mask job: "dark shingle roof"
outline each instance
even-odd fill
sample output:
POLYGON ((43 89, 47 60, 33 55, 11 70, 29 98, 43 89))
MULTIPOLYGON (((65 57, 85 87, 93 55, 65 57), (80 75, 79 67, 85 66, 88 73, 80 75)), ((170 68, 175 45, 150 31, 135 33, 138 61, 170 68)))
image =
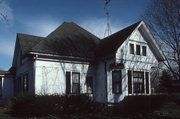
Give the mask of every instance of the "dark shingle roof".
POLYGON ((17 36, 17 38, 19 41, 22 53, 22 55, 24 55, 30 51, 32 47, 33 47, 40 42, 43 38, 44 37, 41 37, 30 35, 18 33, 17 36))
POLYGON ((140 23, 142 21, 140 21, 138 22, 115 33, 111 35, 110 36, 103 39, 102 39, 100 44, 99 45, 98 49, 96 51, 96 56, 99 57, 111 54, 115 52, 116 52, 116 51, 118 48, 131 34, 140 23))
POLYGON ((69 56, 85 58, 94 58, 94 54, 98 44, 100 41, 101 40, 84 29, 80 27, 74 23, 70 22, 65 22, 60 26, 53 32, 47 36, 47 37, 34 47, 33 47, 32 51, 43 53, 57 54, 60 55, 65 56, 69 56))
POLYGON ((139 24, 142 21, 140 21, 112 35, 101 40, 97 37, 87 31, 76 24, 72 22, 65 22, 61 25, 54 31, 44 38, 30 35, 23 34, 19 34, 17 35, 19 40, 20 46, 22 50, 23 55, 31 51, 41 53, 54 54, 64 56, 69 56, 85 58, 92 58, 99 57, 111 54, 115 52, 118 48, 127 38, 139 24))

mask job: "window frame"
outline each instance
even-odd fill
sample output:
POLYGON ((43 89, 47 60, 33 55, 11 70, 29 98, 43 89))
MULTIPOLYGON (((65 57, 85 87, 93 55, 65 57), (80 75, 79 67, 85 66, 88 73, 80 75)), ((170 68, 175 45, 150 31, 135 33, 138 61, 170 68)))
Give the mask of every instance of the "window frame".
POLYGON ((72 87, 71 93, 74 94, 80 94, 80 73, 78 72, 72 72, 71 80, 72 82, 71 86, 72 84, 71 89, 72 87), (73 74, 78 74, 79 75, 78 82, 79 83, 74 83, 73 80, 73 74), (78 86, 78 92, 73 92, 74 85, 78 86))
POLYGON ((122 94, 122 71, 120 70, 113 70, 112 73, 112 93, 115 94, 122 94), (114 80, 113 75, 114 72, 117 72, 115 73, 119 72, 120 73, 120 77, 119 81, 114 81, 113 78, 114 80), (116 85, 118 85, 119 83, 120 88, 119 86, 119 91, 117 92, 114 87, 116 85))

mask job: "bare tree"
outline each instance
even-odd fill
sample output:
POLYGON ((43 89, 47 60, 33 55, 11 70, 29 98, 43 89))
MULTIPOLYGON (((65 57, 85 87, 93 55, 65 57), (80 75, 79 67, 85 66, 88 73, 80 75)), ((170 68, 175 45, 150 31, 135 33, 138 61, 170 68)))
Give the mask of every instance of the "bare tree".
MULTIPOLYGON (((7 16, 7 15, 1 8, 0 10, 0 19, 2 19, 6 21, 8 21, 7 16)), ((4 0, 0 0, 0 5, 4 2, 4 0)), ((0 7, 1 7, 2 6, 0 6, 0 7)))
POLYGON ((150 29, 153 35, 159 44, 160 47, 164 54, 166 62, 165 60, 164 65, 166 66, 173 76, 174 79, 180 79, 180 0, 153 0, 152 2, 145 11, 142 16, 142 18, 146 24, 150 29))

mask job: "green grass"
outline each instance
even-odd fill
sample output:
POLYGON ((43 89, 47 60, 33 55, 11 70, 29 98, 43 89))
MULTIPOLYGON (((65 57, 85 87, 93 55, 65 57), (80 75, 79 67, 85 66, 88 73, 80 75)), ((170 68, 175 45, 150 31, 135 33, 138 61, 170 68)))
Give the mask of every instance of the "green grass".
POLYGON ((173 102, 170 102, 165 105, 160 109, 154 112, 155 115, 168 117, 173 118, 180 118, 180 105, 177 105, 177 104, 173 102))
POLYGON ((6 114, 3 108, 0 108, 0 119, 19 119, 14 117, 13 117, 8 114, 6 114))

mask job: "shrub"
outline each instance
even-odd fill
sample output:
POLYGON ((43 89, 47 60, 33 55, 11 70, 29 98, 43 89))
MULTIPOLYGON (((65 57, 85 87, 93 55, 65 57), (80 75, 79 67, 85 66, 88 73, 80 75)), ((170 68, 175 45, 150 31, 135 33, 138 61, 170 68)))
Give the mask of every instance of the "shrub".
POLYGON ((11 108, 12 112, 11 113, 16 116, 28 117, 35 116, 46 116, 49 114, 53 115, 70 114, 82 114, 91 113, 93 112, 96 105, 94 103, 89 96, 83 94, 81 95, 71 95, 67 96, 63 95, 37 95, 25 93, 17 96, 12 99, 12 104, 11 108))
POLYGON ((142 96, 129 96, 125 97, 123 101, 116 107, 114 108, 113 113, 116 114, 126 115, 135 114, 146 112, 150 112, 160 107, 170 99, 167 95, 156 95, 144 96, 140 95, 142 96))
POLYGON ((11 113, 16 116, 27 116, 34 115, 35 107, 35 99, 36 99, 34 94, 26 93, 22 94, 20 94, 15 97, 13 97, 11 101, 12 105, 11 108, 12 112, 11 113))

